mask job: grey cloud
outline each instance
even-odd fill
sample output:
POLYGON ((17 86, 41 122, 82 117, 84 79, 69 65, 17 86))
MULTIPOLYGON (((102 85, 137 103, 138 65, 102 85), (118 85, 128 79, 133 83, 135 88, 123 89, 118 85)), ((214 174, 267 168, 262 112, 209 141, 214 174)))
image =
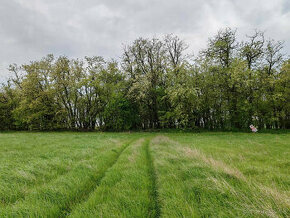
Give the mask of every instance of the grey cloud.
POLYGON ((0 9, 0 79, 7 75, 7 66, 11 63, 23 64, 31 60, 39 59, 50 52, 56 55, 66 55, 70 57, 82 57, 86 55, 101 55, 106 57, 118 58, 121 54, 123 43, 127 44, 139 36, 149 37, 172 33, 179 35, 190 45, 190 50, 196 52, 206 45, 208 37, 212 36, 218 29, 229 26, 238 29, 239 37, 241 38, 255 29, 265 30, 267 36, 279 40, 285 40, 285 53, 290 53, 290 24, 290 5, 288 0, 218 0, 128 0, 119 1, 115 0, 61 0, 1 0, 0 9))

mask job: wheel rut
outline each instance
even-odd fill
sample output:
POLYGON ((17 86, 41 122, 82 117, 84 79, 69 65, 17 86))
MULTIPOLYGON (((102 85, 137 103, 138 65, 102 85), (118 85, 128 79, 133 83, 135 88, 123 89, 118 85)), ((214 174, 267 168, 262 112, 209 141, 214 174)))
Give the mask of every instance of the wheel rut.
POLYGON ((147 165, 148 170, 148 174, 150 178, 151 184, 151 188, 149 191, 151 202, 151 204, 149 208, 148 209, 148 217, 153 217, 157 218, 161 216, 161 210, 158 193, 157 182, 156 172, 155 169, 152 156, 151 157, 150 146, 150 140, 147 140, 145 146, 146 163, 147 165))
POLYGON ((99 186, 102 180, 105 176, 108 171, 115 165, 119 158, 126 148, 130 146, 133 142, 135 140, 131 140, 123 145, 121 149, 120 149, 115 157, 108 165, 105 170, 104 170, 97 176, 96 181, 95 183, 84 192, 76 198, 70 202, 67 203, 65 207, 61 208, 61 213, 60 211, 59 217, 65 217, 69 216, 75 207, 80 204, 84 202, 88 199, 90 194, 99 186))

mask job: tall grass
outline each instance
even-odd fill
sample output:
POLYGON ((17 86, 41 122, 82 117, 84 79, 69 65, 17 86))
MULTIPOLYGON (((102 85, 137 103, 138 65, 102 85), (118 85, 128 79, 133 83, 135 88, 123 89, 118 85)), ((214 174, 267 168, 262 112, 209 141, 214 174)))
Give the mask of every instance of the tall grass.
POLYGON ((60 133, 7 133, 0 133, 0 217, 165 217, 290 217, 290 167, 289 163, 290 149, 290 134, 208 133, 75 133, 64 132, 60 133))
POLYGON ((118 161, 106 174, 106 176, 102 181, 99 187, 91 194, 89 199, 74 210, 71 215, 73 217, 95 217, 96 215, 99 217, 156 217, 158 212, 155 204, 154 185, 152 182, 150 160, 147 155, 148 143, 148 139, 141 138, 141 139, 134 143, 126 149, 118 161))

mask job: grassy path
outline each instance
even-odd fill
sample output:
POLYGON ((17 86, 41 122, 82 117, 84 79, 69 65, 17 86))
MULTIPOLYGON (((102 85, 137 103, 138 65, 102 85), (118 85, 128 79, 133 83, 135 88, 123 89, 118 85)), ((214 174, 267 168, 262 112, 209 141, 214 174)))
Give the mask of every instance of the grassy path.
POLYGON ((159 217, 160 211, 157 198, 157 194, 153 164, 149 149, 150 138, 142 138, 131 145, 126 149, 113 167, 109 170, 97 189, 90 196, 87 202, 79 205, 71 212, 71 217, 78 217, 82 216, 87 217, 159 217))
POLYGON ((97 186, 99 182, 104 176, 106 171, 113 165, 124 150, 130 143, 130 141, 122 145, 116 145, 100 153, 90 160, 85 160, 76 168, 67 174, 44 186, 32 193, 23 200, 18 201, 14 204, 5 208, 0 210, 0 216, 7 216, 12 214, 16 216, 49 217, 60 217, 65 215, 70 212, 71 208, 76 204, 85 199, 89 194, 97 186))
MULTIPOLYGON (((1 199, 5 197, 5 201, 2 202, 2 205, 6 205, 6 206, 14 204, 15 202, 26 198, 32 193, 40 189, 46 185, 50 183, 51 183, 59 178, 68 174, 75 169, 78 168, 81 163, 85 162, 89 162, 95 158, 93 152, 92 154, 85 157, 80 157, 77 159, 70 160, 71 162, 68 168, 67 166, 68 162, 64 161, 60 164, 53 159, 51 159, 48 161, 53 162, 52 167, 46 170, 53 171, 50 169, 54 169, 55 171, 46 176, 46 178, 39 181, 28 184, 26 188, 25 187, 25 192, 16 189, 16 191, 12 184, 11 188, 7 189, 7 186, 5 187, 7 191, 6 190, 7 194, 1 196, 1 199)), ((99 153, 105 152, 108 148, 105 146, 101 146, 97 149, 99 153)), ((33 161, 30 166, 34 164, 34 162, 33 161)), ((35 162, 39 162, 39 160, 35 161, 35 162)), ((46 163, 45 161, 44 164, 46 163)))
POLYGON ((147 140, 145 145, 146 161, 147 166, 148 170, 148 174, 150 178, 151 183, 150 187, 151 185, 150 195, 152 204, 152 208, 150 208, 148 209, 153 212, 150 212, 150 214, 154 214, 154 217, 160 217, 161 213, 161 210, 159 200, 157 185, 156 174, 152 157, 150 149, 150 142, 151 141, 147 140))
POLYGON ((64 133, 0 133, 0 217, 136 217, 243 217, 290 217, 290 170, 289 166, 290 144, 290 134, 207 133, 193 134, 187 133, 64 133))
POLYGON ((23 133, 15 134, 0 134, 0 207, 10 205, 24 198, 42 187, 67 174, 87 161, 94 159, 94 156, 114 147, 116 143, 122 143, 123 139, 119 138, 114 139, 113 137, 105 135, 96 135, 84 134, 82 138, 75 134, 59 133, 55 134, 45 133, 41 134, 23 133))
POLYGON ((71 212, 76 206, 77 204, 81 204, 83 202, 87 201, 88 198, 91 192, 93 192, 100 184, 102 180, 105 176, 108 171, 115 165, 118 160, 120 156, 123 152, 133 141, 132 139, 130 142, 124 144, 120 150, 116 152, 116 153, 115 157, 111 159, 105 168, 100 172, 98 176, 95 180, 94 184, 88 189, 84 192, 82 194, 79 198, 74 201, 70 202, 62 211, 60 217, 64 216, 68 216, 71 212))
POLYGON ((197 215, 196 208, 197 205, 195 201, 186 195, 193 192, 191 190, 186 190, 186 187, 184 187, 185 178, 181 176, 182 169, 181 166, 184 165, 184 162, 180 162, 180 160, 173 149, 175 146, 170 144, 167 137, 161 136, 157 136, 151 141, 150 145, 152 153, 154 160, 154 167, 156 170, 157 178, 158 194, 161 210, 161 217, 193 217, 197 215))

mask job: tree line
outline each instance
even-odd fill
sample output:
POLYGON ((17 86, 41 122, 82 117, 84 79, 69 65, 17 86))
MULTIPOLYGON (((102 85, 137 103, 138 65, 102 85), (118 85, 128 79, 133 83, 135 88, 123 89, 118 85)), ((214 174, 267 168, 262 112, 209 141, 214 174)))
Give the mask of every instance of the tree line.
POLYGON ((40 60, 19 66, 15 64, 9 66, 11 78, 0 87, 0 129, 25 130, 53 130, 57 129, 114 130, 169 128, 193 129, 197 128, 214 129, 243 129, 254 123, 259 129, 266 128, 271 129, 290 128, 290 60, 282 53, 283 43, 279 41, 265 39, 264 32, 256 31, 251 35, 246 36, 244 41, 237 41, 236 30, 227 28, 221 30, 214 36, 209 39, 207 47, 194 56, 190 56, 186 52, 188 48, 187 44, 174 35, 167 35, 162 38, 138 38, 131 44, 124 47, 122 56, 119 62, 112 60, 106 60, 100 56, 88 57, 81 59, 70 59, 65 56, 56 57, 48 55, 40 60))

